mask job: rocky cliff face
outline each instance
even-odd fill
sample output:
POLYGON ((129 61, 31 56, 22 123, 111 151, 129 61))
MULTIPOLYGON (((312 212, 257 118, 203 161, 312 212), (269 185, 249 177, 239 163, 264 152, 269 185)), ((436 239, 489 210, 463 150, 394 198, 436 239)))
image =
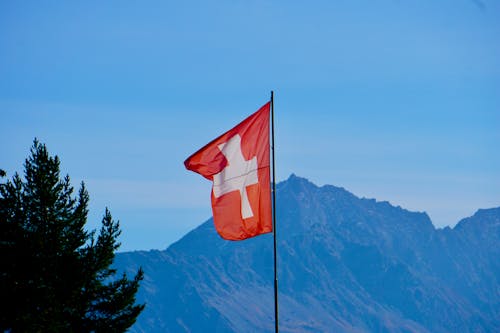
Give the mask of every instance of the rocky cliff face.
MULTIPOLYGON (((473 216, 463 220, 454 228, 435 229, 426 213, 416 213, 371 199, 361 199, 341 188, 330 186, 317 187, 305 179, 293 176, 277 185, 279 301, 280 309, 280 331, 286 332, 491 332, 500 330, 500 208, 480 210, 473 216)), ((147 303, 146 309, 132 328, 132 332, 272 332, 274 327, 272 235, 265 235, 239 242, 224 241, 218 237, 210 219, 164 251, 132 252, 118 254, 115 265, 121 270, 135 271, 141 265, 146 274, 138 299, 147 303)))

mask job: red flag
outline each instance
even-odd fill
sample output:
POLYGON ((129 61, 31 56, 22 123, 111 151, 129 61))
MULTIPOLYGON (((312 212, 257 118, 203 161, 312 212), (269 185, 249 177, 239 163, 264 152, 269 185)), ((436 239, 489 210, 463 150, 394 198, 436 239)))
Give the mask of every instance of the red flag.
POLYGON ((272 231, 270 183, 269 121, 270 111, 270 101, 235 127, 220 136, 189 157, 184 163, 187 169, 198 173, 213 182, 211 198, 214 223, 217 231, 222 238, 230 240, 241 240, 272 231))

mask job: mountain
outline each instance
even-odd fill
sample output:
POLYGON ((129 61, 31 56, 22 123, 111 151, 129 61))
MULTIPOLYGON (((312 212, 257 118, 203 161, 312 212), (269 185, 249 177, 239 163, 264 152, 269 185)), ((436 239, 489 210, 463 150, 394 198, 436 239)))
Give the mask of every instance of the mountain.
MULTIPOLYGON (((342 188, 327 185, 319 187, 305 179, 294 175, 277 185, 279 307, 281 332, 500 332, 500 208, 480 210, 473 216, 460 221, 454 228, 435 229, 427 214, 410 211, 371 199, 361 199, 342 188)), ((239 242, 224 241, 218 236, 210 219, 164 251, 139 251, 118 254, 115 263, 117 269, 134 273, 139 265, 143 267, 146 275, 137 298, 148 305, 130 332, 272 332, 274 328, 272 235, 265 235, 239 242)))

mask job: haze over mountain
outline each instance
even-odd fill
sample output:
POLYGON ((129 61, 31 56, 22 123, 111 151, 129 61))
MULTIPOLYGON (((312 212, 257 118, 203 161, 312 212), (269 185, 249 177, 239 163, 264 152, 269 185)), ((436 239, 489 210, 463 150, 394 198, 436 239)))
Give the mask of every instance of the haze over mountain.
MULTIPOLYGON (((288 332, 500 332, 500 208, 482 209, 457 224, 454 228, 435 229, 426 213, 413 212, 371 199, 360 199, 342 188, 328 185, 319 187, 305 179, 292 175, 288 180, 277 184, 278 251, 280 331, 288 332)), ((224 241, 215 233, 213 222, 209 220, 163 251, 137 251, 118 254, 115 264, 120 270, 135 271, 141 265, 145 272, 145 279, 139 292, 139 301, 148 303, 131 332, 272 332, 274 328, 272 235, 268 234, 240 242, 224 241)))

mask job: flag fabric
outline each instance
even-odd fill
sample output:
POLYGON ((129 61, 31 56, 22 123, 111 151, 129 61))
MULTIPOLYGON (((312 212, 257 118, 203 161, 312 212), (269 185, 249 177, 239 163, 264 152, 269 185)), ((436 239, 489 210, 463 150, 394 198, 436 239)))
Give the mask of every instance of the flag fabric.
POLYGON ((214 222, 217 231, 222 238, 230 240, 241 240, 265 233, 272 232, 270 177, 269 124, 270 110, 270 101, 252 115, 193 154, 184 163, 186 168, 199 174, 213 182, 211 200, 214 222))

